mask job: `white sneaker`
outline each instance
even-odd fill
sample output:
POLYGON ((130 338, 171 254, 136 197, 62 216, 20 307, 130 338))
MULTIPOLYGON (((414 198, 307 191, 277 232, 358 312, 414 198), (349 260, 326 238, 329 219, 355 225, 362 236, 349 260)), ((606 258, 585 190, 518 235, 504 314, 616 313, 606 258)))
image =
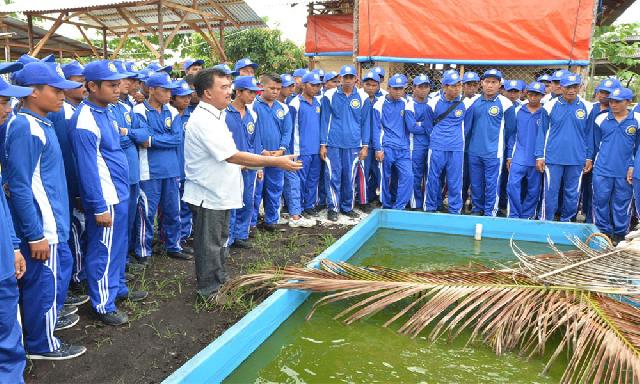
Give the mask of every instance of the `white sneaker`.
POLYGON ((289 219, 288 223, 289 227, 295 228, 297 227, 301 227, 308 228, 312 227, 316 224, 315 220, 307 219, 301 216, 300 217, 300 218, 296 220, 292 218, 289 219))

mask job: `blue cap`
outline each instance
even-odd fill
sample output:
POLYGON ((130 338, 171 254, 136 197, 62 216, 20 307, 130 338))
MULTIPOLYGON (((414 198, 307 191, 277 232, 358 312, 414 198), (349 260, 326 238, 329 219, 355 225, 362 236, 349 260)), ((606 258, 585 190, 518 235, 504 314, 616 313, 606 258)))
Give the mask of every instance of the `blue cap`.
POLYGON ((619 80, 614 78, 606 78, 608 79, 603 79, 595 90, 598 91, 612 92, 614 88, 620 88, 621 84, 619 80))
POLYGON ((325 75, 325 71, 321 69, 315 69, 311 72, 318 74, 320 77, 320 79, 323 79, 325 75))
POLYGON ((20 62, 7 62, 3 63, 0 63, 0 74, 12 73, 20 70, 23 68, 24 64, 20 62))
POLYGON ((257 85, 258 83, 254 76, 237 76, 234 81, 234 88, 238 90, 244 89, 254 91, 259 91, 262 89, 257 85))
POLYGON ((56 62, 55 61, 55 56, 54 54, 50 54, 44 57, 45 58, 40 59, 41 62, 52 63, 56 62))
POLYGON ((153 73, 154 72, 150 70, 145 68, 138 71, 138 79, 142 81, 146 81, 149 77, 151 73, 153 73))
POLYGON ((64 65, 62 65, 62 69, 65 77, 67 79, 72 76, 83 76, 83 72, 84 68, 78 61, 74 60, 64 65))
POLYGON ((62 69, 57 63, 45 63, 38 61, 26 64, 22 70, 17 73, 16 80, 17 84, 22 86, 41 85, 48 85, 60 89, 73 89, 81 87, 81 83, 73 81, 69 81, 65 79, 62 69))
POLYGON ((378 83, 380 82, 380 78, 378 74, 372 69, 373 70, 369 70, 365 75, 362 80, 363 82, 368 80, 372 80, 378 82, 378 83))
POLYGON ((390 77, 388 82, 388 86, 392 88, 403 88, 407 86, 408 80, 406 76, 402 74, 397 73, 390 77))
POLYGON ((377 66, 372 69, 380 78, 386 77, 385 76, 385 71, 383 67, 377 66))
POLYGON ((298 68, 300 69, 296 69, 293 73, 293 77, 303 77, 307 72, 308 74, 309 70, 305 68, 298 68))
POLYGON ((258 64, 252 62, 250 58, 244 58, 239 60, 235 63, 234 68, 233 74, 234 76, 238 76, 239 74, 239 70, 245 67, 250 66, 254 68, 254 70, 258 68, 258 64))
POLYGON ((308 83, 316 85, 317 84, 322 84, 322 78, 321 80, 319 73, 310 72, 306 74, 305 74, 302 79, 302 83, 308 83))
POLYGON ((543 83, 538 81, 534 81, 529 84, 525 89, 529 92, 534 92, 539 93, 544 95, 546 87, 543 83))
POLYGON ((515 90, 522 91, 525 89, 526 85, 524 81, 522 80, 505 80, 504 83, 504 89, 508 91, 511 90, 515 90))
POLYGON ((561 80, 560 79, 560 84, 562 87, 566 87, 574 85, 580 85, 581 83, 581 78, 578 74, 570 73, 564 76, 563 76, 561 80))
POLYGON ((418 86, 422 84, 431 84, 431 82, 429 78, 426 74, 420 74, 413 79, 413 84, 414 86, 418 86))
POLYGON ((543 74, 537 78, 538 83, 539 82, 543 82, 545 81, 550 82, 551 80, 551 76, 547 74, 543 74))
POLYGON ((283 74, 279 77, 281 77, 282 83, 282 87, 285 88, 289 87, 295 84, 295 82, 291 74, 283 74))
POLYGON ((446 71, 443 75, 441 83, 445 85, 454 85, 460 82, 461 81, 461 77, 459 73, 454 70, 454 71, 449 70, 451 71, 446 71))
POLYGON ((620 101, 627 100, 631 101, 633 98, 633 92, 631 89, 623 87, 618 87, 614 89, 613 89, 611 93, 607 99, 620 101))
POLYGON ((115 63, 109 60, 99 60, 88 63, 85 67, 83 73, 86 81, 104 81, 119 80, 127 77, 128 76, 119 72, 117 68, 115 63))
POLYGON ((227 75, 232 75, 233 73, 233 72, 227 64, 222 63, 214 66, 213 67, 213 68, 221 70, 227 75))
POLYGON ((569 73, 572 73, 567 70, 556 70, 558 71, 554 71, 550 77, 550 80, 553 81, 561 81, 562 77, 563 77, 569 73))
POLYGON ((154 72, 163 72, 170 73, 173 69, 171 65, 163 66, 155 62, 152 62, 145 68, 154 72))
POLYGON ((41 61, 36 58, 32 56, 27 54, 24 54, 20 56, 17 61, 25 65, 32 62, 36 62, 41 61))
POLYGON ((356 75, 356 71, 354 66, 350 65, 345 65, 343 66, 342 66, 339 73, 340 73, 340 76, 351 75, 355 76, 356 75))
POLYGON ((0 96, 9 97, 15 97, 19 98, 21 97, 25 97, 29 95, 33 92, 33 88, 27 87, 15 86, 8 83, 2 78, 0 76, 0 96))
POLYGON ((136 67, 137 67, 135 63, 131 62, 123 62, 124 67, 126 72, 133 74, 134 75, 129 77, 132 78, 139 80, 143 80, 148 76, 138 71, 136 67))
POLYGON ((116 68, 120 74, 122 74, 126 76, 126 78, 137 78, 138 74, 134 72, 129 72, 127 69, 126 65, 123 61, 119 60, 114 60, 113 62, 116 67, 116 68))
POLYGON ((472 71, 467 71, 469 72, 465 72, 462 81, 463 83, 472 82, 480 82, 481 79, 477 73, 472 71))
POLYGON ((176 83, 177 87, 171 90, 172 97, 173 96, 186 96, 191 94, 194 92, 190 87, 188 83, 184 80, 180 80, 175 82, 176 83))
POLYGON ((338 73, 335 71, 330 71, 325 73, 323 81, 327 82, 333 79, 338 76, 338 73))
POLYGON ((489 69, 483 73, 482 78, 483 79, 490 77, 493 77, 499 79, 497 80, 502 80, 503 77, 502 72, 496 69, 489 69))
POLYGON ((198 65, 203 66, 204 64, 204 60, 200 59, 195 60, 187 59, 183 64, 183 70, 186 71, 192 66, 194 65, 198 65))
POLYGON ((149 87, 157 88, 174 89, 178 87, 176 83, 171 81, 169 74, 164 72, 154 72, 156 73, 151 73, 149 77, 146 81, 146 85, 149 87))

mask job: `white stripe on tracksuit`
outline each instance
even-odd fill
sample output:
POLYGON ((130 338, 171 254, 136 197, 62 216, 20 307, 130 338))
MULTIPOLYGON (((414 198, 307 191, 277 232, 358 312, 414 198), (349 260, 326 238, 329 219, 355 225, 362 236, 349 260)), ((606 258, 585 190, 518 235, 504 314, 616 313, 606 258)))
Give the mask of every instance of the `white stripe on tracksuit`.
POLYGON ((56 301, 57 283, 57 270, 56 266, 57 254, 57 244, 50 244, 49 246, 50 254, 48 259, 44 263, 45 266, 50 269, 52 273, 52 277, 54 281, 53 298, 52 306, 45 314, 46 328, 46 332, 49 349, 50 351, 54 351, 60 348, 59 340, 53 334, 56 326, 57 316, 57 305, 56 301))
MULTIPOLYGON (((102 277, 98 282, 98 286, 100 301, 96 306, 96 310, 100 313, 105 313, 105 305, 107 304, 109 297, 109 281, 108 277, 111 258, 111 251, 113 236, 113 227, 106 227, 102 229, 102 239, 101 241, 107 249, 107 261, 104 273, 102 277)), ((106 207, 111 216, 112 222, 115 222, 115 213, 112 205, 106 207)))

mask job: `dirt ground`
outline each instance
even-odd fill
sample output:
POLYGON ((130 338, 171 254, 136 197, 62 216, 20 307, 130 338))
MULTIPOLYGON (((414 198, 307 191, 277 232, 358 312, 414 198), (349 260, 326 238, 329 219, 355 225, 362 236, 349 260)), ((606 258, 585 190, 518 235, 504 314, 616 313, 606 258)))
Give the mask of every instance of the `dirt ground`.
MULTIPOLYGON (((153 255, 154 259, 146 271, 130 284, 135 289, 144 289, 150 292, 149 298, 142 303, 123 302, 120 306, 127 310, 131 323, 124 327, 110 327, 102 325, 94 316, 88 304, 81 306, 78 313, 81 317, 80 323, 73 328, 55 333, 65 341, 86 346, 88 350, 86 354, 73 360, 57 362, 45 361, 28 361, 25 371, 25 379, 28 384, 86 383, 91 384, 114 383, 130 384, 139 383, 159 383, 232 325, 257 304, 263 297, 253 301, 247 300, 223 307, 204 304, 195 297, 195 277, 193 261, 182 261, 171 259, 163 255, 153 255)), ((318 226, 308 229, 283 227, 278 232, 254 231, 252 239, 253 249, 232 249, 227 265, 231 276, 254 272, 269 266, 303 265, 319 254, 349 230, 349 226, 318 226)))

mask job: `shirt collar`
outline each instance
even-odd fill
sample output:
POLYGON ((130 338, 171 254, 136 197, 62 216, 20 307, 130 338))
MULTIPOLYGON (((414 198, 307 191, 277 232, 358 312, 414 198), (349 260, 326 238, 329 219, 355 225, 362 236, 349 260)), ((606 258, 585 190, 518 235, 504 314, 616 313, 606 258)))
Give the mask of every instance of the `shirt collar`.
POLYGON ((310 105, 313 105, 318 102, 317 101, 316 97, 312 97, 312 98, 311 102, 309 102, 304 98, 305 97, 301 94, 295 96, 301 101, 299 102, 304 102, 310 105))
POLYGON ((52 126, 52 122, 47 118, 41 116, 35 113, 28 109, 23 107, 24 108, 21 108, 19 112, 27 114, 34 117, 37 120, 48 126, 52 126))
MULTIPOLYGON (((151 106, 148 102, 148 100, 144 100, 143 104, 144 102, 145 107, 148 111, 152 111, 157 112, 157 110, 151 106)), ((164 112, 169 110, 167 104, 163 104, 165 105, 162 105, 161 111, 164 112)))
MULTIPOLYGON (((628 109, 628 113, 626 118, 619 123, 620 124, 621 124, 625 121, 630 120, 634 120, 634 118, 633 111, 628 109)), ((617 122, 617 121, 614 116, 612 111, 609 109, 607 113, 607 119, 613 120, 617 122)))
POLYGON ((488 99, 484 93, 482 93, 481 96, 481 100, 486 101, 494 101, 498 99, 499 93, 495 93, 497 94, 493 96, 495 97, 489 98, 488 99))
POLYGON ((85 103, 92 111, 101 112, 106 112, 108 107, 102 107, 95 104, 91 102, 87 99, 83 100, 84 105, 85 103))
POLYGON ((198 108, 201 108, 205 110, 214 116, 216 119, 220 120, 222 116, 223 110, 220 110, 211 104, 207 103, 203 101, 200 101, 199 105, 198 103, 198 108))

